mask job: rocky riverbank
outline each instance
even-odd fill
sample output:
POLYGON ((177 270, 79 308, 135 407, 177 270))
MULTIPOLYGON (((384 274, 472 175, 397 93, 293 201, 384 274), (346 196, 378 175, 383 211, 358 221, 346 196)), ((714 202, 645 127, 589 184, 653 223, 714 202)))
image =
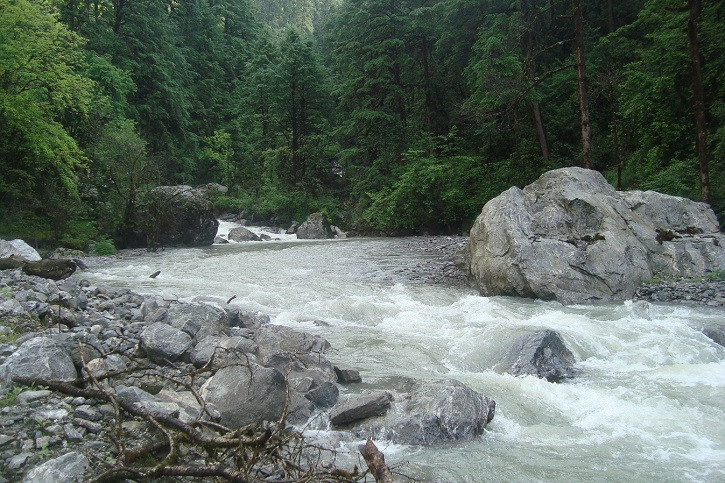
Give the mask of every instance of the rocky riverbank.
POLYGON ((655 280, 636 289, 633 299, 657 303, 683 303, 693 305, 702 305, 716 307, 725 307, 725 280, 722 279, 725 275, 713 274, 710 278, 704 277, 695 279, 687 278, 678 278, 662 280, 655 280))
MULTIPOLYGON (((292 425, 310 425, 323 429, 337 429, 333 447, 345 440, 354 453, 354 442, 372 435, 404 444, 433 444, 473 438, 492 420, 496 403, 455 380, 410 381, 398 391, 386 392, 356 388, 361 379, 356 369, 335 366, 325 355, 331 347, 325 339, 272 324, 268 315, 244 311, 219 299, 201 297, 185 303, 141 295, 130 290, 93 284, 79 278, 56 281, 25 274, 19 270, 0 271, 0 470, 0 481, 77 481, 98 474, 110 479, 139 478, 144 475, 171 476, 223 476, 245 474, 271 481, 288 480, 314 473, 327 478, 335 468, 320 465, 333 459, 333 450, 312 450, 292 425), (450 414, 445 422, 433 424, 436 414, 450 414), (256 455, 261 445, 270 449, 262 456, 256 455)), ((361 472, 350 479, 363 478, 361 472)))

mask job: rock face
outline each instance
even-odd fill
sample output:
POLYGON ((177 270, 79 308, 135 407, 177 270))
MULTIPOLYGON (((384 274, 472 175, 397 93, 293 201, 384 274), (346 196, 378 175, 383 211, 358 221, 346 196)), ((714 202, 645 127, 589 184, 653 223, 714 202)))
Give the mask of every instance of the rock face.
POLYGON ((374 421, 359 434, 369 432, 379 438, 388 439, 399 444, 426 445, 469 439, 481 433, 487 424, 493 419, 495 411, 495 402, 483 396, 457 380, 444 380, 419 383, 416 389, 395 403, 387 415, 374 421))
POLYGON ((329 224, 322 213, 317 212, 310 215, 306 221, 299 226, 296 233, 298 239, 326 239, 335 237, 329 224))
POLYGON ((0 239, 0 258, 5 258, 13 256, 19 256, 24 258, 29 261, 34 261, 41 260, 41 257, 36 250, 22 240, 16 239, 8 241, 0 239))
POLYGON ((189 186, 182 185, 178 186, 161 186, 154 189, 147 195, 144 220, 142 226, 146 236, 148 246, 198 246, 213 245, 219 223, 215 218, 212 205, 205 196, 207 189, 195 189, 189 186))
POLYGON ((671 276, 701 276, 708 270, 725 268, 725 238, 720 234, 716 216, 706 204, 653 192, 617 192, 599 172, 571 167, 547 172, 536 181, 523 189, 512 187, 486 204, 470 232, 470 241, 456 261, 484 296, 509 295, 560 301, 565 304, 630 299, 640 284, 651 279, 655 273, 671 276))
POLYGON ((514 375, 532 375, 553 382, 573 377, 573 366, 576 358, 566 346, 558 333, 551 330, 544 330, 523 335, 514 344, 505 360, 497 367, 500 371, 510 373, 514 375))

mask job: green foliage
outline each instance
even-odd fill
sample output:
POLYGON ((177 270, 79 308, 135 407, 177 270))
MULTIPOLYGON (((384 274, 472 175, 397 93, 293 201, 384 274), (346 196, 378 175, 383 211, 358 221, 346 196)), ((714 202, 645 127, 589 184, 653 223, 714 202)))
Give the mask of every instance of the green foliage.
POLYGON ((113 255, 117 252, 113 241, 107 238, 101 238, 93 244, 93 252, 97 255, 104 256, 113 255))
POLYGON ((60 240, 61 246, 84 251, 88 249, 90 242, 98 237, 99 234, 94 221, 89 220, 72 219, 68 223, 60 240))

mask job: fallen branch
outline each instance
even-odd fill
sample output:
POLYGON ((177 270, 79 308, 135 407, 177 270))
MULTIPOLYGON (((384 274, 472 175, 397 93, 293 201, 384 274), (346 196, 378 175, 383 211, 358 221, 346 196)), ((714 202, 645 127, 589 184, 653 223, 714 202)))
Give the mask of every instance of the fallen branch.
POLYGON ((365 445, 360 445, 359 450, 364 458, 369 469, 375 479, 376 483, 393 483, 392 472, 385 462, 384 456, 369 437, 365 445))

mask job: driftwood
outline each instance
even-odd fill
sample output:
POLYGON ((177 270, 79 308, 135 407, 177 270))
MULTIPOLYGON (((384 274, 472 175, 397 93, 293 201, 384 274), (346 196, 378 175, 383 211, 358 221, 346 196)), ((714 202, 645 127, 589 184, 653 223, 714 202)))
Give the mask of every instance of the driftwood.
POLYGON ((365 445, 360 445, 358 449, 364 458, 369 470, 375 479, 376 483, 393 483, 392 472, 385 462, 384 454, 379 450, 369 437, 365 445))
POLYGON ((56 280, 67 278, 74 273, 78 265, 73 259, 44 259, 36 261, 30 261, 22 257, 16 256, 12 256, 0 259, 0 270, 13 269, 21 268, 25 274, 56 280))

